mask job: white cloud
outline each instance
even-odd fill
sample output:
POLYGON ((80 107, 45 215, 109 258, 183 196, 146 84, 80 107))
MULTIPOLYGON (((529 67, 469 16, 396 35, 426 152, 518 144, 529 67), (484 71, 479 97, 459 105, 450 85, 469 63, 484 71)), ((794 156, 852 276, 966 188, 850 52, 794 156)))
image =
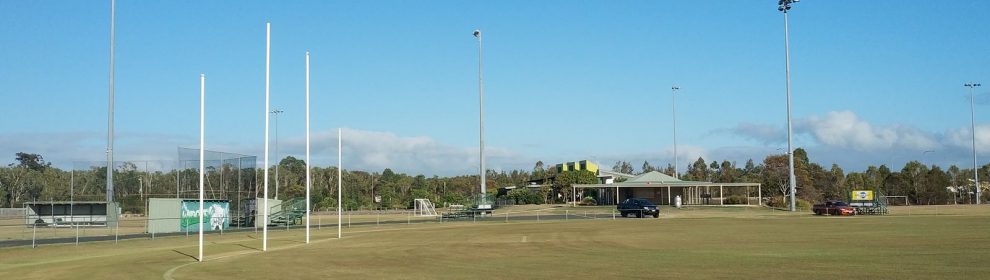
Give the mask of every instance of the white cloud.
MULTIPOLYGON (((924 131, 912 126, 903 124, 887 125, 875 125, 859 118, 853 111, 833 111, 821 116, 813 116, 797 120, 795 127, 795 137, 806 136, 812 140, 814 145, 798 147, 807 149, 813 161, 825 164, 837 163, 852 170, 871 165, 888 164, 896 167, 908 161, 917 160, 926 164, 953 165, 966 166, 971 163, 972 131, 968 126, 948 130, 943 133, 924 131)), ((717 158, 742 159, 748 156, 759 162, 767 154, 783 153, 766 146, 777 144, 774 134, 778 131, 784 131, 782 127, 754 124, 740 124, 733 128, 720 130, 714 132, 729 132, 749 139, 762 141, 765 147, 722 147, 711 150, 711 154, 717 158)), ((976 128, 977 151, 981 158, 990 153, 990 124, 978 124, 976 128)))
MULTIPOLYGON (((477 147, 459 147, 443 143, 427 136, 402 136, 390 132, 372 131, 346 128, 342 130, 343 165, 345 169, 377 171, 389 168, 395 171, 416 174, 435 175, 474 174, 478 171, 479 156, 477 147)), ((311 152, 314 164, 322 166, 337 166, 337 130, 315 132, 311 139, 311 152)), ((494 170, 524 168, 534 162, 509 149, 486 146, 486 169, 494 170)), ((305 151, 305 137, 292 137, 282 140, 282 156, 291 155, 302 158, 305 151)))
POLYGON ((768 145, 771 144, 777 144, 786 142, 786 131, 782 128, 776 126, 763 124, 741 123, 735 127, 715 132, 729 132, 749 139, 758 141, 768 145))
MULTIPOLYGON (((961 149, 972 149, 973 140, 972 135, 972 129, 968 127, 950 130, 945 134, 943 141, 945 145, 961 149)), ((990 152, 990 124, 981 124, 976 126, 976 148, 979 153, 985 153, 990 152)))
MULTIPOLYGON (((356 170, 379 171, 389 167, 397 172, 431 175, 457 175, 478 173, 478 147, 459 147, 442 143, 427 136, 403 136, 388 132, 370 131, 355 129, 343 129, 343 164, 345 169, 356 170)), ((75 161, 105 161, 105 135, 93 132, 74 132, 67 133, 0 134, 0 158, 9 159, 0 163, 12 163, 16 152, 40 153, 47 160, 62 168, 71 168, 75 161)), ((117 136, 115 147, 115 158, 119 161, 171 161, 176 159, 176 146, 195 148, 196 139, 188 137, 157 135, 126 134, 117 136)), ((311 143, 312 164, 319 166, 337 166, 337 130, 313 132, 311 143)), ((486 151, 486 168, 496 170, 527 168, 536 161, 506 148, 487 146, 486 151)), ((207 138, 207 150, 228 152, 258 156, 259 166, 263 165, 263 148, 262 144, 224 143, 212 143, 207 138)), ((305 138, 301 137, 283 137, 280 141, 280 157, 293 156, 302 159, 305 154, 305 138)), ((271 147, 271 164, 275 163, 274 147, 271 147)))
POLYGON ((939 146, 938 140, 932 134, 923 132, 912 127, 896 125, 892 126, 874 126, 867 122, 859 119, 857 115, 850 111, 835 111, 827 113, 824 117, 812 116, 806 119, 797 121, 799 129, 812 135, 817 142, 824 145, 863 151, 868 151, 897 148, 916 150, 934 149, 939 146))
MULTIPOLYGON (((48 161, 62 168, 70 168, 74 162, 91 161, 106 161, 106 134, 94 132, 66 132, 64 133, 16 133, 0 134, 0 163, 4 164, 13 162, 15 153, 22 152, 40 154, 48 161)), ((114 157, 118 160, 175 160, 176 148, 179 144, 188 143, 195 140, 174 136, 155 134, 136 134, 127 133, 118 135, 115 139, 114 157)))

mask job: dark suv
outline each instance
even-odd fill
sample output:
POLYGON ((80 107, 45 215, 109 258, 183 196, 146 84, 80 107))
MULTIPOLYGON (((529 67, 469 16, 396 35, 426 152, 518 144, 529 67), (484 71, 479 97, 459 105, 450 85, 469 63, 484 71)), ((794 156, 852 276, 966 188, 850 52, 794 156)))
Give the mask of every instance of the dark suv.
POLYGON ((621 216, 625 217, 629 214, 634 214, 637 218, 641 218, 645 215, 651 215, 655 218, 659 218, 659 211, 656 204, 646 199, 640 198, 629 198, 620 203, 617 207, 617 210, 620 212, 621 216))

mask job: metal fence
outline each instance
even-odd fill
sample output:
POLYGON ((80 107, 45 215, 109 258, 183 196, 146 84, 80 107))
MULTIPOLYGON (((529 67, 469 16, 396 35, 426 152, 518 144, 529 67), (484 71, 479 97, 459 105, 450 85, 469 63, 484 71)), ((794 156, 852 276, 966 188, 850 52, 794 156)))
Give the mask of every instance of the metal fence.
MULTIPOLYGON (((104 241, 116 241, 130 239, 151 239, 176 236, 185 237, 198 235, 198 227, 187 227, 183 230, 165 233, 150 231, 149 226, 155 221, 160 221, 180 223, 182 218, 152 219, 142 216, 128 216, 124 215, 115 223, 100 225, 45 223, 30 223, 25 216, 14 217, 10 216, 0 217, 0 247, 35 246, 54 244, 77 244, 81 242, 104 241)), ((622 219, 621 214, 613 209, 554 209, 534 210, 498 210, 490 214, 473 213, 460 210, 441 210, 439 215, 431 216, 418 216, 414 210, 346 210, 341 215, 341 226, 349 228, 354 227, 373 227, 391 225, 410 225, 460 223, 488 223, 573 221, 603 219, 622 219)), ((260 226, 241 224, 234 222, 250 220, 240 216, 230 216, 228 220, 229 225, 215 230, 208 230, 207 234, 222 234, 234 232, 257 232, 262 230, 260 226)), ((310 218, 311 230, 320 230, 326 227, 337 227, 337 211, 313 211, 310 218)), ((285 220, 270 219, 269 231, 290 231, 305 228, 305 217, 297 217, 289 221, 285 220)), ((205 221, 204 225, 209 229, 210 223, 205 221)))
POLYGON ((26 208, 0 208, 0 218, 5 217, 13 216, 16 217, 23 217, 25 216, 27 212, 26 208))

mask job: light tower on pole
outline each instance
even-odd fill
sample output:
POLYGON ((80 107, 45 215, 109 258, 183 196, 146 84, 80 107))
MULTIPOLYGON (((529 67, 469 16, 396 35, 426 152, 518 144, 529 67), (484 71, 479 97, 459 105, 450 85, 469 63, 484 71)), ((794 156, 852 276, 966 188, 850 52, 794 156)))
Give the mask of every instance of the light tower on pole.
POLYGON ((789 170, 788 168, 790 198, 789 207, 790 211, 796 211, 796 203, 795 199, 796 187, 796 180, 794 170, 794 159, 792 141, 791 101, 790 86, 790 75, 789 48, 788 11, 790 10, 793 3, 799 2, 799 0, 778 0, 778 10, 782 12, 784 16, 785 62, 785 73, 787 117, 787 126, 788 160, 789 170))
POLYGON ((678 170, 677 137, 676 138, 677 133, 676 124, 676 95, 680 88, 675 85, 671 87, 672 91, 672 113, 673 135, 673 144, 674 166, 673 178, 679 178, 677 170, 678 170))
POLYGON ((978 205, 981 203, 980 198, 981 192, 978 177, 978 169, 979 169, 977 161, 976 144, 975 117, 975 94, 974 89, 982 85, 979 83, 967 83, 963 85, 969 88, 970 95, 971 99, 971 112, 972 138, 972 142, 974 174, 974 180, 976 199, 976 204, 978 205))
POLYGON ((483 68, 483 52, 482 35, 480 30, 474 30, 473 35, 478 39, 479 59, 479 68, 478 72, 479 82, 479 98, 480 112, 479 117, 480 145, 479 149, 480 159, 479 174, 480 172, 481 203, 487 204, 486 187, 485 149, 484 116, 484 91, 483 68))
POLYGON ((106 202, 112 202, 114 198, 114 188, 113 179, 114 159, 113 155, 114 123, 115 79, 115 0, 111 0, 111 13, 110 36, 109 86, 108 125, 108 139, 106 151, 107 155, 106 194, 106 202))
POLYGON ((274 117, 275 127, 274 125, 275 135, 274 137, 275 141, 275 145, 274 150, 276 167, 275 170, 275 188, 274 199, 278 200, 279 188, 280 184, 279 179, 280 154, 279 153, 279 139, 278 126, 279 128, 278 116, 285 112, 282 110, 277 108, 277 109, 271 111, 271 113, 274 117))

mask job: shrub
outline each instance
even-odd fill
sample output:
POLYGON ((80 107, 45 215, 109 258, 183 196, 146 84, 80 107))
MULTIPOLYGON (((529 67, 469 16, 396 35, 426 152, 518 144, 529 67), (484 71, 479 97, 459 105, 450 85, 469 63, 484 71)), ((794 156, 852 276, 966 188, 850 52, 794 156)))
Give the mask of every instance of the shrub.
MULTIPOLYGON (((789 208, 789 205, 787 201, 786 197, 780 196, 770 197, 766 198, 766 205, 770 207, 779 208, 789 208)), ((801 209, 811 209, 813 204, 806 200, 799 198, 796 201, 796 208, 801 209)))
POLYGON ((733 195, 726 198, 725 199, 724 203, 727 204, 747 204, 747 197, 743 195, 733 195))
POLYGON ((597 205, 597 204, 596 200, 592 197, 588 196, 589 197, 584 197, 579 203, 579 205, 588 206, 590 206, 597 205))
POLYGON ((515 202, 515 204, 540 204, 544 201, 540 193, 532 191, 528 189, 522 188, 524 189, 515 189, 508 192, 507 197, 515 202))

